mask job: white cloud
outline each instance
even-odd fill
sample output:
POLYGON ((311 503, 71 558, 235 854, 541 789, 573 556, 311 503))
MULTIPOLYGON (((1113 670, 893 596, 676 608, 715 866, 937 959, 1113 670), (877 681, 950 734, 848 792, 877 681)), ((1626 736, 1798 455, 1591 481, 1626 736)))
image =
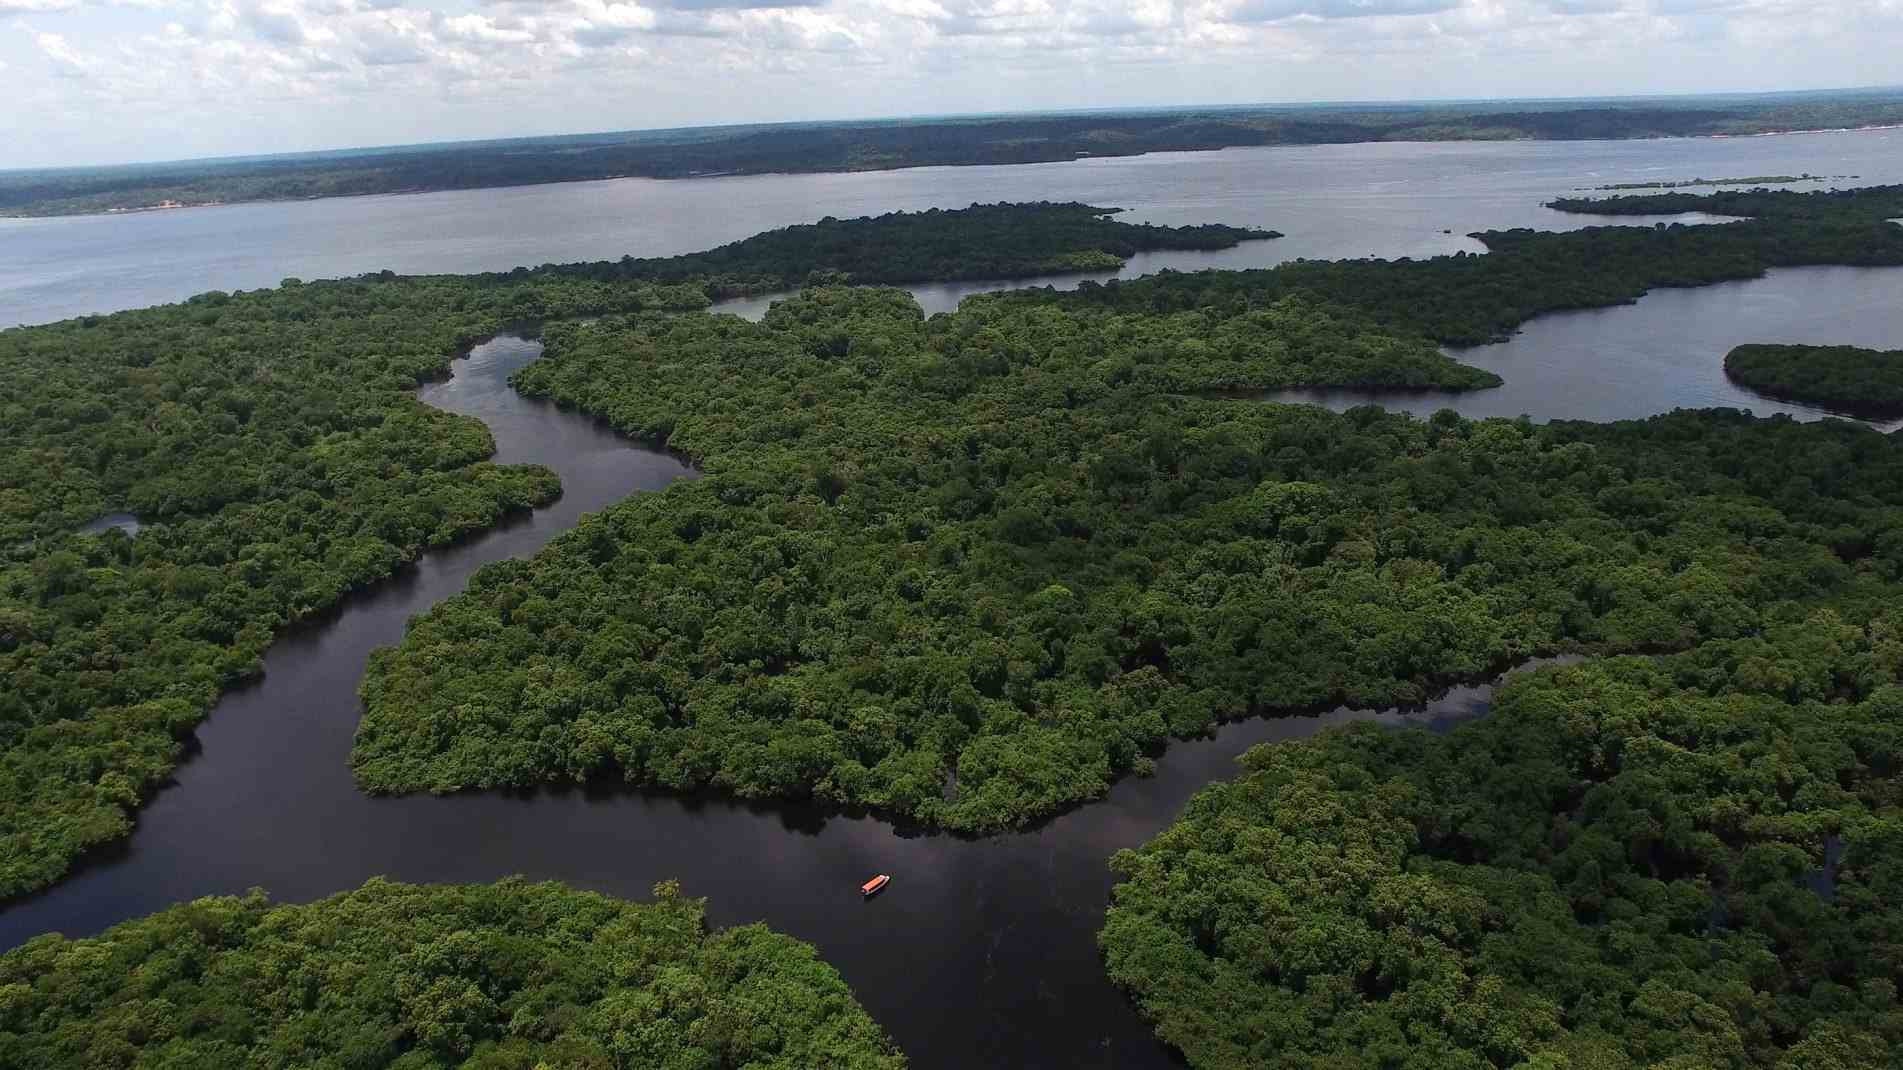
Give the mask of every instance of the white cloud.
POLYGON ((443 36, 453 40, 482 44, 527 44, 536 40, 536 33, 519 25, 502 22, 490 17, 473 13, 440 19, 438 25, 443 36))
POLYGON ((302 24, 289 4, 279 2, 258 6, 244 11, 241 17, 246 25, 260 38, 276 44, 291 45, 303 42, 305 35, 302 24))
POLYGON ((49 32, 40 32, 34 38, 38 48, 51 63, 56 73, 64 77, 84 77, 97 63, 92 57, 83 54, 76 49, 61 35, 49 32))
POLYGON ((1242 0, 1228 12, 1231 21, 1244 22, 1268 21, 1301 16, 1325 19, 1355 18, 1433 14, 1450 11, 1460 6, 1462 0, 1242 0))
POLYGON ((43 163, 772 119, 1038 108, 1316 99, 1595 94, 1894 83, 1892 56, 1903 53, 1903 0, 984 0, 0 0, 0 15, 25 32, 0 36, 12 107, 0 108, 0 144, 45 146, 43 163))

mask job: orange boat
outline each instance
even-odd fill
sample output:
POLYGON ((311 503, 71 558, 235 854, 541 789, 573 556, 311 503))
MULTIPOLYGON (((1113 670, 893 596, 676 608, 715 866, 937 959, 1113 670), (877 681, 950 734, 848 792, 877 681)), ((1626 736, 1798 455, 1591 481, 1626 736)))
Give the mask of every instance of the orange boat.
POLYGON ((891 880, 890 875, 880 874, 865 882, 861 887, 862 896, 869 898, 882 890, 891 880))

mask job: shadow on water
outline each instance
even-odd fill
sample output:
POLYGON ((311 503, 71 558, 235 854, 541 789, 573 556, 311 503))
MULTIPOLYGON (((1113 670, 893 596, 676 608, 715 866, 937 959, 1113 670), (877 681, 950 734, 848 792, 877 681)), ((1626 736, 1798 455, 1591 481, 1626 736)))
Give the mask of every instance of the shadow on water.
POLYGON ((499 461, 547 463, 563 478, 563 498, 473 539, 428 553, 397 576, 286 632, 266 655, 264 676, 229 692, 197 733, 173 779, 141 813, 133 837, 89 856, 68 880, 0 911, 0 943, 10 947, 47 930, 80 936, 193 897, 263 888, 282 901, 305 901, 353 887, 375 874, 411 881, 483 881, 516 873, 638 898, 664 878, 708 898, 712 922, 725 925, 759 920, 816 945, 919 1067, 985 1065, 1170 1066, 1175 1060, 1104 977, 1094 940, 1113 881, 1105 859, 1158 833, 1198 788, 1234 773, 1234 758, 1249 747, 1359 720, 1442 726, 1486 711, 1490 686, 1457 687, 1413 712, 1333 710, 1317 716, 1239 722, 1168 748, 1152 777, 1119 781, 1104 798, 1020 833, 976 839, 921 835, 854 812, 646 792, 604 782, 520 792, 389 798, 361 794, 347 762, 359 708, 356 687, 371 650, 399 641, 411 616, 458 592, 482 564, 533 553, 589 512, 693 474, 664 453, 639 449, 584 416, 522 398, 506 385, 508 374, 540 354, 537 343, 504 336, 476 347, 447 380, 422 388, 426 403, 485 420, 496 437, 499 461), (876 871, 896 875, 889 894, 862 903, 856 886, 876 871))

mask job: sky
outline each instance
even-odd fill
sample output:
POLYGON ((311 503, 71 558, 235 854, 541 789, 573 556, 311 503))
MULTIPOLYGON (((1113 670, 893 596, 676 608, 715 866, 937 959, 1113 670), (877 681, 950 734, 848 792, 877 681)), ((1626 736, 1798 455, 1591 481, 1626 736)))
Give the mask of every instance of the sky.
POLYGON ((1903 70, 1903 0, 0 0, 0 168, 77 165, 446 140, 742 122, 1152 105, 1654 94, 1805 89, 1894 84, 1903 70))

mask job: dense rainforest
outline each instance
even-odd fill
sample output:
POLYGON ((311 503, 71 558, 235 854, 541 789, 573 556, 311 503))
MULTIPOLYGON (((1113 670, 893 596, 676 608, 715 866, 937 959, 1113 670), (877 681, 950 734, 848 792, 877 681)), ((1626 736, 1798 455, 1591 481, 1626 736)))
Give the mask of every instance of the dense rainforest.
POLYGON ((1239 779, 1203 790, 1168 831, 1113 860, 1122 877, 1100 937, 1110 972, 1194 1068, 1327 1067, 1397 1070, 1508 1067, 1887 1068, 1903 1047, 1903 641, 1893 563, 1866 564, 1876 595, 1833 610, 1763 602, 1751 627, 1677 657, 1612 659, 1525 675, 1504 686, 1489 717, 1444 735, 1366 727, 1250 750, 1239 779))
MULTIPOLYGON (((179 305, 0 332, 0 892, 4 898, 54 881, 83 849, 125 835, 138 802, 172 770, 180 743, 225 686, 254 671, 278 628, 332 606, 344 593, 388 575, 421 550, 492 525, 504 512, 544 502, 559 491, 551 472, 486 464, 493 442, 480 422, 434 411, 412 396, 419 380, 443 374, 459 348, 508 324, 635 310, 705 308, 709 284, 592 279, 582 270, 414 280, 385 274, 236 294, 209 293, 179 305), (108 511, 131 511, 147 525, 136 537, 76 530, 108 511)), ((1103 222, 1094 208, 1005 206, 810 228, 814 236, 849 230, 855 241, 824 263, 846 274, 892 270, 900 242, 970 221, 986 239, 1013 228, 1012 252, 1031 261, 1081 254, 1094 242, 1205 243, 1209 228, 1143 228, 1103 222)), ((765 241, 751 260, 725 253, 722 263, 751 278, 785 269, 777 241, 765 241)), ((931 263, 948 273, 997 264, 996 252, 973 244, 969 263, 940 248, 931 263)), ((1455 364, 1429 351, 1413 353, 1437 374, 1455 364)))
POLYGON ((707 477, 605 510, 530 560, 493 565, 413 625, 402 646, 372 657, 354 760, 360 782, 375 791, 446 791, 616 776, 640 783, 859 804, 919 822, 979 832, 1023 823, 1095 795, 1173 736, 1199 732, 1224 719, 1335 702, 1402 703, 1535 652, 1564 648, 1670 649, 1757 630, 1772 605, 1840 593, 1864 565, 1894 570, 1903 547, 1903 457, 1888 438, 1852 424, 1801 425, 1718 411, 1601 427, 1316 410, 1194 397, 1213 386, 1315 377, 1302 363, 1409 352, 1406 341, 1294 295, 1262 308, 1137 315, 1021 294, 979 299, 927 322, 901 291, 816 288, 775 306, 763 321, 642 314, 550 329, 544 358, 518 374, 519 389, 574 405, 701 461, 707 477))
POLYGON ((165 206, 461 189, 628 177, 673 178, 731 174, 868 171, 922 166, 1012 164, 1249 146, 1408 141, 1638 138, 1748 134, 1903 123, 1903 96, 1891 90, 1593 102, 1504 102, 1493 106, 1461 104, 1307 105, 956 117, 633 131, 92 168, 66 168, 0 173, 0 215, 56 215, 165 206))
POLYGON ((1903 418, 1903 350, 1882 351, 1849 346, 1745 344, 1732 349, 1723 360, 1727 377, 1757 392, 1773 398, 1814 404, 1836 411, 1874 419, 1903 418))
POLYGON ((651 903, 631 903, 550 884, 415 886, 373 880, 360 889, 307 905, 273 905, 261 894, 196 900, 82 940, 44 935, 0 957, 0 1068, 7 1070, 253 1067, 398 1068, 405 1070, 609 1070, 620 1067, 899 1070, 906 1062, 812 947, 756 925, 709 932, 700 902, 663 883, 651 903))

